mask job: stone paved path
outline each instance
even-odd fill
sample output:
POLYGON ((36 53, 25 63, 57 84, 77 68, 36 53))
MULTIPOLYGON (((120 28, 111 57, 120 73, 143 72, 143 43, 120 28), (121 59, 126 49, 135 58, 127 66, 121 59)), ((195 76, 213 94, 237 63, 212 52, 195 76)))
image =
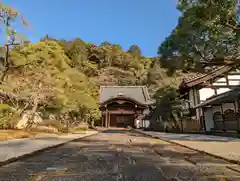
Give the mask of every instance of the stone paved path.
POLYGON ((67 142, 72 140, 90 135, 98 133, 96 132, 98 131, 91 130, 86 133, 76 134, 56 135, 51 135, 42 137, 32 138, 20 139, 16 139, 4 141, 0 141, 0 164, 5 161, 10 159, 28 154, 29 154, 36 151, 50 147, 67 142))
POLYGON ((60 147, 49 150, 29 158, 0 167, 0 181, 8 181, 12 180, 17 181, 103 181, 191 181, 219 181, 222 176, 227 177, 226 180, 231 181, 240 181, 240 167, 223 160, 210 157, 188 149, 159 140, 144 136, 141 134, 125 130, 108 130, 103 133, 77 140, 60 147))
POLYGON ((231 160, 238 161, 240 164, 240 139, 227 137, 215 136, 211 135, 195 134, 182 134, 168 133, 149 131, 135 130, 141 133, 148 134, 146 135, 157 137, 161 139, 166 140, 180 144, 189 147, 187 148, 192 148, 197 150, 206 152, 226 159, 231 160))

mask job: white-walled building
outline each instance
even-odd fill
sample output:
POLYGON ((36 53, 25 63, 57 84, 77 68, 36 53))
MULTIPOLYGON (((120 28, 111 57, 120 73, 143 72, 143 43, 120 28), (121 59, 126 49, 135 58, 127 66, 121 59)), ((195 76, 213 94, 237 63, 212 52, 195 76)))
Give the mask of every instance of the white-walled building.
POLYGON ((240 125, 239 112, 240 88, 235 88, 231 90, 220 94, 219 94, 208 99, 202 103, 196 106, 195 108, 200 109, 202 109, 204 121, 205 130, 207 131, 216 130, 220 130, 235 131, 240 130, 240 125))
POLYGON ((232 115, 230 121, 229 115, 238 112, 239 103, 238 102, 238 89, 236 89, 240 87, 240 70, 231 68, 233 66, 221 66, 211 71, 206 74, 197 74, 194 76, 183 79, 179 87, 179 91, 182 95, 184 102, 183 108, 186 110, 190 108, 190 115, 192 119, 198 121, 202 125, 202 129, 206 131, 211 131, 212 129, 225 130, 235 130, 239 129, 238 124, 239 126, 238 120, 233 120, 232 115))

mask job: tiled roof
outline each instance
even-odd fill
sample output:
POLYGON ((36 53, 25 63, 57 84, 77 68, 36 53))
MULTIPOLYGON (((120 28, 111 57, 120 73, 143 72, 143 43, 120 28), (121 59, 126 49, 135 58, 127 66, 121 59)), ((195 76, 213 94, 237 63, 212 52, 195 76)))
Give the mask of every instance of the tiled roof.
POLYGON ((142 104, 150 104, 151 102, 150 95, 149 97, 148 91, 146 86, 101 86, 100 91, 100 103, 102 103, 110 99, 120 97, 118 96, 122 96, 130 98, 142 104))
POLYGON ((179 88, 184 87, 191 87, 202 83, 216 77, 229 71, 232 69, 232 66, 226 65, 225 66, 221 66, 207 73, 201 73, 191 74, 186 77, 183 78, 181 83, 180 84, 179 88))
POLYGON ((182 79, 184 82, 189 82, 201 77, 205 76, 207 74, 201 73, 192 73, 194 74, 190 74, 182 79))

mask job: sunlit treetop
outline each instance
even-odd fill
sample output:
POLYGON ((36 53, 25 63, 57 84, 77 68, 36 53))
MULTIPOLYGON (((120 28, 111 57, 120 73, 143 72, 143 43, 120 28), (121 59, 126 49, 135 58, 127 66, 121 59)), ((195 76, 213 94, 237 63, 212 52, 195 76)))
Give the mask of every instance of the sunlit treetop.
POLYGON ((235 59, 239 52, 239 29, 237 25, 236 6, 236 1, 230 0, 179 0, 177 8, 181 13, 178 23, 174 30, 172 32, 160 46, 158 52, 161 58, 161 64, 173 72, 177 69, 196 71, 202 71, 203 66, 210 63, 213 64, 222 64, 234 62, 236 63, 235 59))

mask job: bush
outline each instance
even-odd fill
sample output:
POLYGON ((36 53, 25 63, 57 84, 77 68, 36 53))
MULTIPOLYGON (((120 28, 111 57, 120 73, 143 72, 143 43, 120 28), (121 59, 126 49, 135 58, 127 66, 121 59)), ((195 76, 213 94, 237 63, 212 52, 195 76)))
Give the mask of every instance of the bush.
POLYGON ((3 117, 5 118, 1 118, 4 120, 0 120, 0 129, 15 129, 16 127, 16 123, 17 125, 18 120, 14 120, 14 119, 7 117, 3 117))
POLYGON ((70 132, 68 131, 70 130, 66 127, 61 127, 63 128, 59 129, 59 132, 66 133, 70 132))
POLYGON ((16 128, 16 124, 17 124, 20 118, 20 116, 17 112, 13 111, 9 105, 5 104, 0 104, 0 129, 14 129, 16 128))
POLYGON ((44 120, 43 122, 38 124, 39 126, 43 126, 56 128, 59 132, 66 132, 66 128, 59 122, 61 121, 55 120, 44 120))
POLYGON ((72 131, 78 131, 76 132, 81 131, 87 131, 89 129, 86 127, 75 127, 77 128, 73 128, 72 131))
POLYGON ((49 134, 54 133, 55 133, 55 134, 60 132, 56 129, 57 128, 42 126, 38 127, 32 127, 23 129, 24 131, 29 132, 33 132, 40 133, 38 132, 43 133, 51 133, 49 134))
POLYGON ((71 128, 71 132, 78 132, 87 131, 89 129, 89 125, 87 123, 83 122, 79 124, 75 127, 73 128, 71 128))

